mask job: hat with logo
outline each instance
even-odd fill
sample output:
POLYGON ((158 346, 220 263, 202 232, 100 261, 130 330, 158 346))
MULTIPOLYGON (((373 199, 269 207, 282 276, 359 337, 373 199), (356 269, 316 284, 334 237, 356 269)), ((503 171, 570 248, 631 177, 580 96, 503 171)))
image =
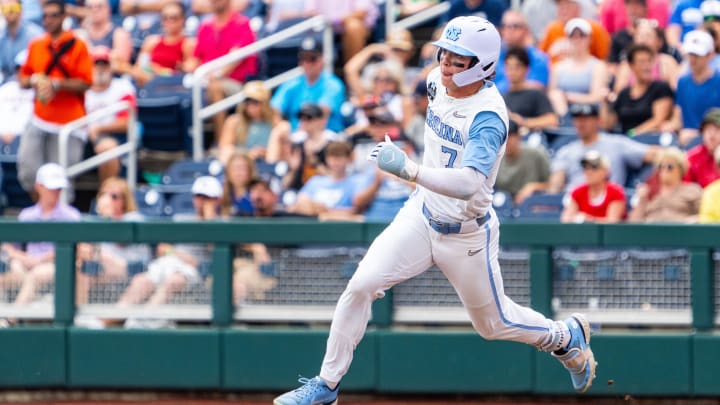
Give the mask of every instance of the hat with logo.
POLYGON ((211 198, 218 198, 222 197, 223 193, 223 188, 219 180, 212 176, 201 176, 196 178, 192 186, 191 191, 193 195, 199 195, 211 198))
POLYGON ((39 168, 36 174, 36 183, 48 189, 55 190, 68 187, 69 183, 64 169, 58 163, 46 163, 39 168))
POLYGON ((300 44, 300 52, 308 52, 321 54, 323 51, 322 43, 316 39, 312 37, 304 38, 300 44))
POLYGON ((704 56, 710 53, 714 50, 714 42, 712 36, 708 33, 701 30, 696 30, 689 32, 685 36, 682 45, 682 51, 687 54, 691 54, 699 56, 704 56))
POLYGON ((592 31, 592 27, 590 23, 586 19, 580 18, 573 18, 566 23, 564 29, 565 34, 569 36, 576 30, 578 30, 585 35, 590 35, 592 31))
POLYGON ((589 103, 576 103, 570 105, 569 110, 571 116, 599 116, 599 107, 597 104, 589 103))

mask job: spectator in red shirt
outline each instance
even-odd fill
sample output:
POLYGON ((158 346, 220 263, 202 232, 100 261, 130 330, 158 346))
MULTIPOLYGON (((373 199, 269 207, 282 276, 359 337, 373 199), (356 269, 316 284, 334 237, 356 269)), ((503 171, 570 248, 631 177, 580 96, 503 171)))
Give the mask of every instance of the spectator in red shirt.
MULTIPOLYGON (((197 44, 195 48, 194 56, 190 63, 193 70, 198 66, 225 55, 230 52, 244 47, 255 42, 255 35, 249 24, 250 20, 231 8, 231 0, 211 0, 213 11, 212 16, 203 21, 198 29, 197 36, 197 44)), ((208 84, 207 91, 208 98, 210 103, 218 102, 227 96, 241 91, 242 85, 249 77, 258 73, 257 56, 251 55, 242 60, 211 73, 208 84)), ((224 111, 216 114, 213 119, 215 135, 215 141, 219 138, 226 115, 224 111)))
POLYGON ((600 8, 600 13, 599 17, 600 21, 610 34, 613 34, 628 27, 630 22, 628 18, 628 9, 644 8, 647 12, 647 18, 654 20, 662 28, 666 27, 670 16, 670 5, 668 0, 604 0, 600 8))
POLYGON ((590 150, 583 156, 581 163, 586 178, 586 182, 578 186, 570 193, 570 199, 564 208, 561 217, 561 222, 583 222, 616 223, 621 221, 625 215, 626 205, 626 200, 624 189, 619 185, 609 181, 609 171, 610 163, 607 157, 594 150, 590 150))
POLYGON ((700 131, 702 136, 702 143, 694 147, 687 152, 689 166, 683 180, 689 182, 694 182, 699 184, 704 188, 715 180, 720 179, 720 167, 715 163, 714 154, 720 146, 720 108, 711 108, 705 115, 700 127, 700 131))

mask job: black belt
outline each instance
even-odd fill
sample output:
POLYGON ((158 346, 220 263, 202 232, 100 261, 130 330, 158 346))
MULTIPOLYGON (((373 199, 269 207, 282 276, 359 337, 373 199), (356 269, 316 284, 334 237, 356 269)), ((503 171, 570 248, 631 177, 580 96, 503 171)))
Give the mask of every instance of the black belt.
POLYGON ((439 233, 444 234, 451 234, 466 233, 477 229, 466 230, 468 232, 463 232, 463 225, 465 224, 467 229, 467 224, 477 224, 478 228, 482 227, 491 217, 490 212, 488 212, 482 217, 478 217, 473 221, 469 221, 465 223, 451 223, 443 222, 434 219, 424 203, 423 202, 422 211, 427 220, 430 227, 439 233))

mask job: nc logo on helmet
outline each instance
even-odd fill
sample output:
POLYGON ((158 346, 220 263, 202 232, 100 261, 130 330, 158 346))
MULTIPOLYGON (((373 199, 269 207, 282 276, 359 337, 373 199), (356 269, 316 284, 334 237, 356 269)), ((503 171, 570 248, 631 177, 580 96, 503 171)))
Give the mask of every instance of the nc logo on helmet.
POLYGON ((447 28, 445 34, 446 38, 452 41, 457 41, 459 38, 461 33, 461 29, 457 27, 453 26, 447 28))

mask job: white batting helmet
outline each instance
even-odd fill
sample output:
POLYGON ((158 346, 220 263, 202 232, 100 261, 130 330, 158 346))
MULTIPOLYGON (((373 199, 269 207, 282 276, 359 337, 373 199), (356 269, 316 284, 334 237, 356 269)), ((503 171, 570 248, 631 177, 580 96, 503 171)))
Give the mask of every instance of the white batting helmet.
POLYGON ((459 86, 464 86, 487 78, 494 72, 499 58, 501 43, 500 35, 494 25, 484 18, 473 16, 461 16, 449 21, 443 31, 441 38, 432 43, 438 47, 463 56, 474 56, 478 62, 468 69, 453 75, 453 81, 459 86))

